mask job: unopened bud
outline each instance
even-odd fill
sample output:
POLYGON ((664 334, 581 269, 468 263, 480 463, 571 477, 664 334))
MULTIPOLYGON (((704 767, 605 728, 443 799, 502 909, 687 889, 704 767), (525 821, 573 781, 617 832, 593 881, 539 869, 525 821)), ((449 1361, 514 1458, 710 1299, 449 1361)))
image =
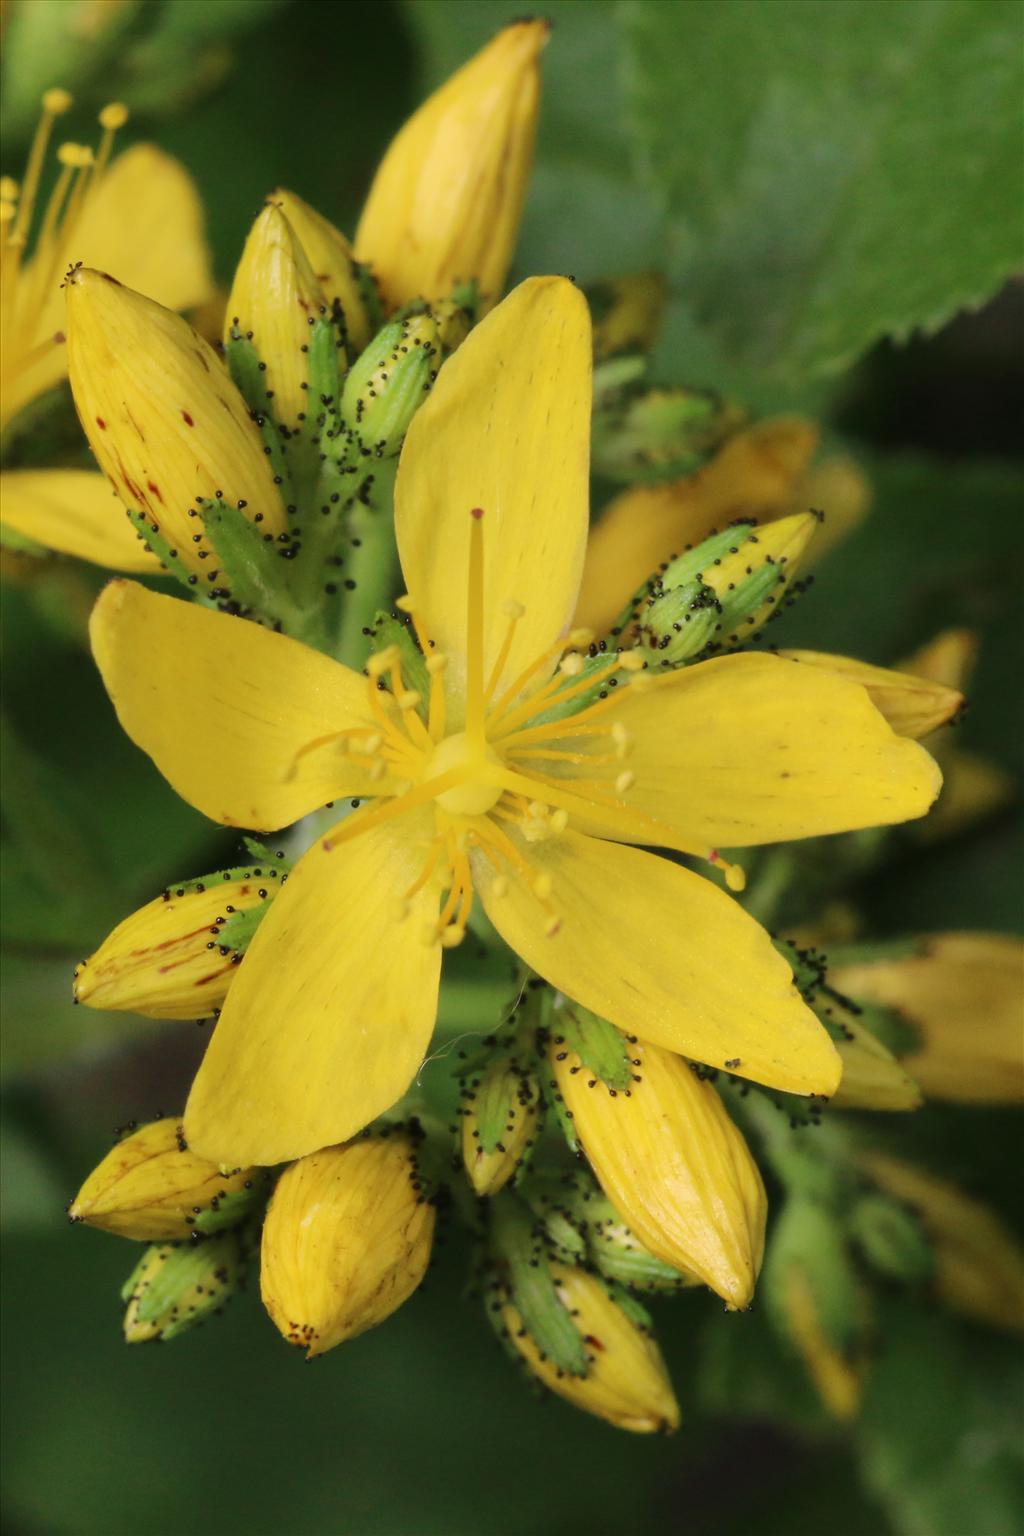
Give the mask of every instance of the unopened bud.
POLYGON ((931 1279, 935 1270, 935 1255, 920 1222, 908 1208, 881 1193, 863 1195, 856 1202, 849 1216, 850 1232, 872 1267, 887 1278, 910 1284, 920 1283, 931 1279))
POLYGON ((579 1336, 585 1353, 583 1374, 566 1373, 537 1343, 511 1299, 497 1300, 501 1322, 510 1342, 536 1378, 545 1386, 575 1406, 623 1429, 638 1433, 671 1432, 679 1427, 679 1409, 661 1353, 638 1307, 627 1312, 600 1278, 581 1269, 555 1263, 550 1267, 557 1298, 579 1336))
POLYGON ((126 1308, 123 1326, 125 1341, 131 1344, 172 1339, 221 1309, 241 1286, 248 1256, 248 1239, 238 1231, 226 1231, 194 1243, 163 1243, 148 1247, 121 1292, 126 1308))
POLYGON ((533 1073, 512 1057, 502 1054, 491 1061, 480 1074, 467 1084, 464 1095, 468 1102, 462 1112, 462 1155, 468 1178, 479 1196, 493 1196, 511 1179, 527 1157, 536 1133, 539 1107, 539 1089, 533 1073))
POLYGON ((897 734, 916 740, 926 736, 954 718, 964 705, 964 696, 959 690, 907 673, 878 667, 839 655, 801 650, 782 650, 778 654, 795 662, 835 672, 864 687, 876 707, 897 734))
POLYGON ((66 279, 69 375, 79 418, 98 462, 130 511, 144 513, 147 526, 168 546, 171 558, 200 581, 217 578, 198 510, 204 501, 217 500, 243 507, 247 518, 260 520, 263 533, 274 536, 286 531, 285 511, 255 423, 217 354, 183 319, 99 271, 76 269, 66 279))
POLYGON ((603 1190, 626 1225, 649 1251, 671 1268, 693 1275, 721 1295, 732 1309, 749 1305, 763 1253, 767 1201, 761 1177, 747 1146, 711 1084, 699 1078, 684 1059, 658 1047, 630 1042, 630 1085, 622 1092, 587 1068, 576 1053, 566 1050, 555 1034, 549 1045, 549 1058, 575 1134, 603 1190))
POLYGON ((383 458, 398 454, 414 414, 429 393, 441 361, 437 324, 428 312, 387 323, 352 366, 345 381, 342 397, 342 417, 347 427, 356 433, 365 447, 383 458))
POLYGON ((132 1012, 161 1019, 190 1019, 211 1016, 223 1003, 239 962, 281 884, 283 871, 272 864, 233 869, 168 887, 163 894, 122 921, 93 954, 76 968, 73 985, 75 1000, 95 1009, 132 1012))
POLYGON ((946 1305, 988 1325, 1024 1333, 1024 1250, 1014 1234, 996 1213, 952 1184, 924 1170, 880 1153, 864 1152, 858 1163, 881 1190, 911 1208, 930 1239, 935 1253, 935 1289, 946 1305))
POLYGON ((268 202, 253 224, 235 274, 225 316, 224 344, 243 339, 250 342, 263 368, 262 383, 264 401, 250 401, 291 433, 299 431, 308 418, 311 427, 316 418, 318 402, 310 399, 309 348, 313 325, 328 314, 328 302, 301 244, 279 204, 268 202))
POLYGON ((802 1358, 826 1408, 838 1419, 848 1420, 857 1413, 864 1379, 863 1341, 865 1326, 864 1300, 840 1226, 828 1208, 812 1199, 797 1197, 789 1199, 773 1231, 763 1281, 768 1307, 777 1328, 802 1358))
POLYGON ((666 286, 664 276, 659 271, 632 273, 587 285, 585 292, 592 318, 595 361, 599 362, 621 353, 649 352, 653 346, 665 299, 666 286))
POLYGON ((287 1341, 305 1350, 310 1359, 384 1321, 409 1297, 422 1281, 430 1256, 436 1211, 422 1193, 414 1141, 405 1131, 369 1137, 309 1155, 292 1164, 278 1181, 263 1227, 260 1289, 266 1310, 287 1341))
POLYGON ((268 1190, 264 1171, 251 1168, 222 1172, 216 1165, 193 1154, 186 1144, 181 1119, 173 1117, 150 1123, 118 1142, 88 1177, 67 1211, 71 1219, 135 1240, 185 1239, 191 1233, 209 1234, 238 1224, 258 1206, 268 1190))
POLYGON ((377 302, 370 276, 355 259, 350 243, 337 228, 293 192, 278 188, 267 201, 281 209, 299 242, 329 306, 338 301, 344 318, 348 345, 353 356, 362 351, 372 338, 377 302))
POLYGON ((626 482, 670 480, 697 471, 742 424, 742 413, 714 393, 678 387, 615 395, 594 412, 592 450, 594 469, 611 480, 626 482))
POLYGON ((425 102, 394 138, 374 179, 354 242, 359 259, 371 264, 389 310, 419 298, 430 300, 448 297, 458 284, 475 283, 484 313, 499 299, 517 236, 535 136, 540 90, 539 56, 548 39, 549 23, 530 19, 511 23, 425 102))

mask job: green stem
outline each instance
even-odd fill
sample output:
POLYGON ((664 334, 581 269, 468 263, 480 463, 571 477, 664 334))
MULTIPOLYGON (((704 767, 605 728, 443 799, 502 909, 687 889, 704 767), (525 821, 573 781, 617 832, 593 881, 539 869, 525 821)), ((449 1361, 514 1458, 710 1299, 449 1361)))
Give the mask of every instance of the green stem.
POLYGON ((369 629, 378 610, 388 608, 393 600, 398 570, 397 548, 394 535, 393 491, 397 459, 381 459, 376 466, 374 482, 367 504, 357 503, 350 513, 350 550, 345 567, 346 583, 355 582, 347 591, 334 654, 352 668, 361 671, 370 648, 365 630, 369 629))

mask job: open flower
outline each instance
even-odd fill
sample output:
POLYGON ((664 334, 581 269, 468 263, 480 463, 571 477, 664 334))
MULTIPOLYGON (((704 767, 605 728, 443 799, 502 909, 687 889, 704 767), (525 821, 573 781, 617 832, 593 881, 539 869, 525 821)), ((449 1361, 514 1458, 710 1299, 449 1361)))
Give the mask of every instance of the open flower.
MULTIPOLYGON (((97 151, 67 142, 58 147, 59 176, 41 217, 37 218, 38 192, 54 123, 72 105, 69 93, 57 89, 45 92, 41 117, 22 184, 5 179, 1 192, 4 345, 0 370, 0 425, 6 426, 17 414, 66 376, 68 364, 61 279, 71 257, 105 268, 174 310, 205 304, 213 291, 199 195, 185 168, 151 144, 137 144, 112 160, 113 138, 128 116, 125 107, 112 103, 99 115, 103 134, 97 151)), ((9 471, 2 481, 3 519, 7 525, 45 547, 124 570, 158 571, 158 564, 117 511, 106 478, 86 470, 9 471)))
POLYGON ((441 952, 464 936, 475 894, 507 944, 561 992, 640 1039, 793 1092, 831 1094, 839 1078, 838 1056, 763 930, 719 887, 678 863, 627 845, 641 844, 710 859, 715 851, 921 816, 937 794, 939 773, 919 745, 896 737, 858 684, 766 655, 733 655, 653 678, 636 654, 601 652, 584 633, 569 634, 586 546, 591 342, 585 301, 568 280, 541 277, 523 284, 478 327, 446 366, 406 437, 395 496, 398 545, 422 659, 393 648, 370 659, 368 679, 295 641, 242 620, 114 582, 92 617, 93 650, 123 726, 188 801, 219 822, 271 830, 341 796, 374 797, 313 844, 272 906, 240 967, 189 1100, 185 1133, 197 1153, 234 1164, 277 1162, 346 1139, 400 1097, 420 1065, 434 1025, 441 952))

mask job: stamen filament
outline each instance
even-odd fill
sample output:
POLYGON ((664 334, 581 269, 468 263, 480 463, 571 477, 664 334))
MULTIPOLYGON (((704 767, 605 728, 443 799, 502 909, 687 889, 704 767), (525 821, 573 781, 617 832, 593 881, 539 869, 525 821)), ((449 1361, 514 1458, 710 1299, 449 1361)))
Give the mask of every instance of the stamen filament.
POLYGON ((448 771, 378 805, 372 809, 351 818, 323 840, 322 846, 325 853, 365 832, 439 796, 473 777, 472 771, 462 765, 448 771))
POLYGON ((466 735, 468 740, 481 746, 485 739, 485 704, 483 674, 484 649, 483 534, 482 524, 483 510, 475 507, 470 513, 469 566, 467 609, 466 735))

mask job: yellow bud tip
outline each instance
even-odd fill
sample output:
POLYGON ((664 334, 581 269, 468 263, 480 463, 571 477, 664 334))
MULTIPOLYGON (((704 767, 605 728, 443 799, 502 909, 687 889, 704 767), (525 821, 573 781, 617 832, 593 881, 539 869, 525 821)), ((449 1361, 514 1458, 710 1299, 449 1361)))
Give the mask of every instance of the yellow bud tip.
POLYGON ((106 105, 99 114, 99 125, 106 130, 117 130, 125 125, 129 116, 128 108, 122 103, 114 102, 106 105))
POLYGON ((54 87, 44 92, 42 98, 42 106, 45 112, 53 116, 63 115, 70 109, 73 103, 73 97, 66 89, 54 87))

